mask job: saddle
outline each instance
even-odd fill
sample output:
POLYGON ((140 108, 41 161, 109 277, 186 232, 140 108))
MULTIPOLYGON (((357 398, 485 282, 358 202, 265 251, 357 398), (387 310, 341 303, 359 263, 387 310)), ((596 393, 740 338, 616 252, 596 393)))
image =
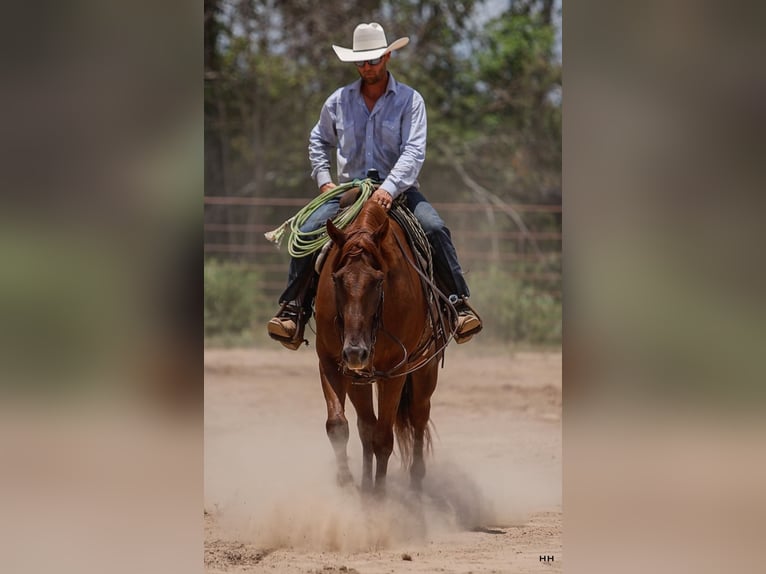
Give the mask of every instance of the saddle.
MULTIPOLYGON (((444 347, 453 333, 458 316, 453 303, 444 293, 438 273, 435 277, 431 246, 419 222, 407 207, 405 196, 401 195, 394 201, 388 215, 395 220, 404 232, 408 244, 414 256, 414 261, 410 261, 420 276, 422 288, 429 307, 429 313, 432 330, 432 338, 438 347, 444 347)), ((305 283, 300 296, 300 301, 309 302, 308 307, 303 305, 304 312, 298 316, 301 339, 305 324, 312 314, 311 309, 318 279, 332 244, 328 241, 317 254, 313 266, 316 274, 311 273, 311 278, 305 283)), ((355 204, 361 190, 359 186, 348 189, 341 197, 339 203, 341 212, 355 204)))

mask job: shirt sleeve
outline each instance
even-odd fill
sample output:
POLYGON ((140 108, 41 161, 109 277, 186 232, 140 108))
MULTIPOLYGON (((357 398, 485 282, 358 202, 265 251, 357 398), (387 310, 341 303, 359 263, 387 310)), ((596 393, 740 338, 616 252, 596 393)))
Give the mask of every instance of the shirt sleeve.
POLYGON ((336 102, 335 93, 327 99, 321 110, 319 120, 311 131, 309 138, 309 158, 312 168, 311 175, 320 188, 325 184, 332 181, 331 168, 331 152, 337 145, 337 135, 335 127, 335 111, 336 102))
POLYGON ((380 187, 387 191, 394 199, 415 184, 425 159, 427 132, 427 121, 425 104, 423 98, 417 91, 413 91, 412 103, 402 116, 402 130, 401 135, 403 144, 401 155, 380 187))

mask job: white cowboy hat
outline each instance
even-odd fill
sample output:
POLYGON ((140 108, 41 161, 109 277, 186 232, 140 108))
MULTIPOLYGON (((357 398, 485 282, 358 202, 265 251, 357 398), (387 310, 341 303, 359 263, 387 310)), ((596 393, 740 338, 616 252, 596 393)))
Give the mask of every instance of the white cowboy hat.
POLYGON ((360 24, 355 28, 353 38, 353 49, 344 48, 336 45, 332 46, 339 59, 344 62, 356 62, 375 59, 387 53, 405 46, 410 42, 408 37, 399 38, 388 46, 383 27, 379 24, 374 22, 368 24, 364 23, 360 24))

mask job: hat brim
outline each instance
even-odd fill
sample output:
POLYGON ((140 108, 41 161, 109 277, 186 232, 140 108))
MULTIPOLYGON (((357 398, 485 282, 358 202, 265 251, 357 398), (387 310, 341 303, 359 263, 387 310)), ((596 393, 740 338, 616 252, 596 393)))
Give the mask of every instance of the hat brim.
POLYGON ((396 40, 387 47, 370 50, 356 51, 335 45, 332 46, 339 59, 344 62, 359 62, 378 58, 387 53, 402 48, 409 43, 409 37, 404 37, 396 40))

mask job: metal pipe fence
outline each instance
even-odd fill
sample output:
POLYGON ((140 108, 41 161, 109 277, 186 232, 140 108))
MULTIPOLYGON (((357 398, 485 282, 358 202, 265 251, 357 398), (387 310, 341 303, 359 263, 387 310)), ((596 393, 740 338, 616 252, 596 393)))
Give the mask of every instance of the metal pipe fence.
MULTIPOLYGON (((521 280, 535 284, 536 288, 554 294, 561 293, 561 260, 562 256, 561 205, 533 204, 508 204, 501 207, 491 206, 493 225, 486 216, 488 206, 465 202, 433 202, 434 207, 439 211, 450 230, 463 268, 470 275, 491 269, 500 269, 521 280), (509 208, 520 215, 527 229, 522 231, 507 214, 509 208)), ((204 250, 206 258, 232 262, 257 271, 261 278, 260 286, 268 296, 278 296, 285 284, 289 259, 286 248, 279 249, 264 238, 264 233, 273 229, 290 217, 308 202, 308 198, 205 196, 204 250)))

